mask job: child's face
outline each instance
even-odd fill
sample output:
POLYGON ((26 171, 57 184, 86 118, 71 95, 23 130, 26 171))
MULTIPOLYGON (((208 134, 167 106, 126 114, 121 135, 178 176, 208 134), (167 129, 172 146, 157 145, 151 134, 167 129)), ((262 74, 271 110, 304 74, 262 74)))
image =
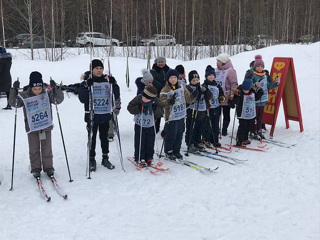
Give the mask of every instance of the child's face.
POLYGON ((153 83, 151 82, 147 82, 146 85, 146 87, 151 86, 153 86, 153 83))
POLYGON ((211 74, 207 76, 207 81, 208 79, 211 83, 215 78, 216 77, 212 74, 211 74))
POLYGON ((95 67, 92 71, 93 76, 98 77, 102 76, 103 72, 104 69, 100 66, 96 66, 98 67, 95 67))
POLYGON ((246 94, 249 93, 249 90, 244 90, 242 91, 246 94))
POLYGON ((262 65, 259 65, 255 67, 255 70, 258 72, 262 72, 264 68, 262 65))
POLYGON ((42 87, 32 87, 31 89, 33 93, 33 94, 38 95, 42 92, 42 87))
POLYGON ((150 102, 152 100, 147 98, 146 97, 142 96, 142 101, 146 103, 150 102))
POLYGON ((200 81, 199 78, 194 78, 189 82, 193 85, 197 85, 199 82, 200 81))
POLYGON ((178 80, 176 76, 172 75, 174 76, 170 76, 169 81, 171 85, 175 85, 176 84, 178 80))

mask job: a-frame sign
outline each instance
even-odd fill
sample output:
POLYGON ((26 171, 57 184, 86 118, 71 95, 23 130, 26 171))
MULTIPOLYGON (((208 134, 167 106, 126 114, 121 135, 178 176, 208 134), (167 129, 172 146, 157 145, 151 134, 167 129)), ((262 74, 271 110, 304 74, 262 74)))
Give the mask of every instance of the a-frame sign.
POLYGON ((274 89, 268 90, 268 99, 267 104, 264 108, 264 111, 262 119, 263 123, 271 125, 270 136, 273 136, 281 100, 282 98, 283 104, 286 124, 286 128, 289 128, 289 120, 298 121, 300 126, 300 132, 303 132, 303 127, 301 111, 299 98, 294 67, 293 58, 285 58, 277 57, 273 59, 273 61, 270 75, 274 81, 277 77, 280 79, 280 83, 278 87, 274 89))

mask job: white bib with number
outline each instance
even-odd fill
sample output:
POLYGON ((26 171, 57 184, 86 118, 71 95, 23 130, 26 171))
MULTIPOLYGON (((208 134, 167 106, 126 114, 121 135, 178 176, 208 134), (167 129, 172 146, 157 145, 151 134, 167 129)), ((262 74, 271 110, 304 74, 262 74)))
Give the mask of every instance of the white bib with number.
POLYGON ((146 114, 142 112, 142 113, 137 114, 134 118, 134 122, 138 125, 144 127, 142 128, 146 128, 154 126, 154 119, 152 114, 146 114))
POLYGON ((170 121, 179 120, 185 117, 186 115, 186 103, 184 93, 184 88, 180 88, 166 94, 169 100, 175 92, 176 93, 175 98, 175 102, 171 109, 169 122, 170 121))
POLYGON ((243 102, 243 104, 241 116, 242 119, 252 119, 256 116, 255 99, 255 95, 256 94, 252 93, 249 95, 244 95, 243 102))
POLYGON ((211 100, 211 107, 209 108, 213 109, 211 108, 216 108, 220 106, 219 99, 219 88, 217 86, 209 85, 208 86, 209 90, 212 92, 213 96, 211 100))
MULTIPOLYGON (((195 109, 195 110, 197 109, 199 111, 206 111, 206 105, 205 101, 203 97, 203 94, 200 99, 196 98, 198 99, 193 102, 195 103, 190 104, 188 108, 191 109, 195 109)), ((193 90, 193 92, 196 88, 197 87, 191 86, 190 86, 193 90)))
POLYGON ((260 82, 262 90, 263 90, 263 93, 260 100, 256 101, 256 103, 265 102, 268 100, 268 96, 267 81, 267 76, 265 75, 260 82))
POLYGON ((29 132, 37 131, 40 130, 44 129, 53 125, 51 113, 51 107, 49 97, 47 93, 47 92, 35 96, 22 99, 24 103, 24 104, 27 116, 27 119, 30 130, 29 132))
POLYGON ((219 70, 217 67, 215 70, 216 76, 215 80, 217 83, 218 84, 222 87, 223 91, 226 91, 225 84, 226 77, 229 69, 223 70, 219 70))
POLYGON ((102 82, 100 83, 94 82, 92 89, 93 103, 94 113, 97 114, 106 114, 111 113, 111 99, 110 99, 112 88, 111 88, 109 83, 107 82, 102 82))

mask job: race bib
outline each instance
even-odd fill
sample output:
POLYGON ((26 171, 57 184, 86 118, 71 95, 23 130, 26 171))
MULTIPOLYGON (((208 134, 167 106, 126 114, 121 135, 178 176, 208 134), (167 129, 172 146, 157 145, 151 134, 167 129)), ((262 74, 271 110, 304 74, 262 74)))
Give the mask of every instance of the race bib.
POLYGON ((49 97, 47 93, 46 92, 35 96, 23 99, 24 104, 26 112, 28 125, 29 125, 30 132, 36 131, 44 129, 53 125, 51 113, 51 107, 49 97))
POLYGON ((142 128, 146 128, 154 126, 154 118, 152 114, 146 114, 142 112, 142 113, 135 115, 134 120, 134 122, 138 125, 144 127, 142 128))
POLYGON ((110 99, 112 88, 111 89, 110 84, 107 82, 102 82, 100 83, 94 82, 92 89, 93 103, 94 113, 97 114, 106 114, 111 113, 111 97, 110 99))
POLYGON ((226 91, 225 84, 226 77, 229 69, 223 70, 219 70, 217 67, 215 70, 216 76, 215 80, 217 83, 218 84, 222 87, 223 91, 226 91))
POLYGON ((244 95, 242 111, 241 116, 242 119, 252 119, 256 116, 255 99, 255 95, 256 94, 252 93, 249 95, 244 95))
POLYGON ((216 108, 220 106, 219 99, 219 88, 215 86, 211 85, 208 85, 209 90, 212 92, 213 96, 211 100, 211 107, 209 108, 216 108))
POLYGON ((256 103, 265 102, 268 100, 268 96, 267 81, 267 76, 265 75, 260 82, 262 90, 263 90, 263 93, 260 100, 256 101, 256 103))
MULTIPOLYGON (((191 109, 196 109, 194 110, 198 109, 198 111, 206 111, 206 105, 205 101, 203 97, 203 94, 200 99, 195 100, 194 103, 190 104, 188 108, 191 109)), ((194 86, 190 86, 193 90, 193 91, 197 88, 194 86)))
POLYGON ((175 93, 176 93, 175 98, 175 102, 171 109, 169 122, 170 121, 172 121, 181 119, 185 117, 186 115, 186 103, 184 93, 184 88, 180 88, 166 94, 169 100, 173 95, 175 93))

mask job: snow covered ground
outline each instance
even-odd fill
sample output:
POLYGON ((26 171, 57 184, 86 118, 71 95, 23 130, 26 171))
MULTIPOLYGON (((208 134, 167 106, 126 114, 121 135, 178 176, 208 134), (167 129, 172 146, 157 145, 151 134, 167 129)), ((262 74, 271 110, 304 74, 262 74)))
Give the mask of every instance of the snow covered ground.
MULTIPOLYGON (((249 64, 256 54, 262 54, 267 70, 271 68, 273 57, 293 57, 295 66, 304 126, 304 132, 300 133, 298 123, 290 120, 290 128, 286 130, 283 111, 281 106, 273 139, 296 144, 296 146, 288 149, 269 144, 269 150, 264 153, 242 150, 234 151, 228 155, 248 160, 245 164, 234 166, 202 157, 190 157, 193 161, 211 168, 219 166, 218 172, 211 174, 202 174, 190 168, 163 161, 165 166, 170 168, 169 172, 153 175, 146 171, 138 172, 125 157, 133 155, 133 117, 126 110, 127 104, 136 95, 135 78, 141 75, 141 69, 146 67, 146 60, 129 58, 131 88, 125 86, 126 58, 110 58, 111 72, 116 78, 121 88, 122 108, 119 118, 125 173, 121 169, 116 142, 110 143, 110 159, 116 167, 112 172, 99 164, 90 181, 86 176, 86 135, 83 106, 73 94, 66 95, 63 104, 58 105, 73 182, 70 184, 55 109, 53 114, 55 123, 53 134, 54 163, 57 179, 69 198, 65 200, 58 196, 49 180, 43 176, 45 187, 52 200, 49 204, 42 199, 34 179, 29 172, 28 145, 24 127, 22 110, 18 109, 16 150, 14 178, 14 190, 10 192, 14 119, 15 110, 9 111, 0 110, 0 177, 2 184, 0 188, 0 239, 68 239, 80 240, 84 239, 159 240, 165 239, 204 240, 265 240, 311 239, 315 240, 320 238, 319 194, 319 110, 320 42, 309 45, 280 45, 243 53, 230 57, 237 72, 239 81, 242 81, 249 64)), ((89 68, 90 55, 71 56, 61 62, 33 61, 27 60, 11 49, 14 57, 11 73, 14 81, 18 76, 22 85, 26 85, 31 71, 40 71, 47 82, 50 76, 58 82, 62 81, 65 85, 78 82, 81 74, 89 68)), ((208 64, 215 66, 216 58, 195 61, 183 62, 168 58, 167 63, 172 68, 179 64, 184 64, 187 73, 195 68, 202 77, 208 64)), ((101 154, 99 144, 97 144, 97 161, 100 162, 101 154)), ((6 106, 6 100, 2 98, 0 102, 1 108, 6 106)), ((160 136, 156 136, 159 149, 162 142, 160 136)), ((224 137, 221 142, 229 143, 229 138, 224 137)))

